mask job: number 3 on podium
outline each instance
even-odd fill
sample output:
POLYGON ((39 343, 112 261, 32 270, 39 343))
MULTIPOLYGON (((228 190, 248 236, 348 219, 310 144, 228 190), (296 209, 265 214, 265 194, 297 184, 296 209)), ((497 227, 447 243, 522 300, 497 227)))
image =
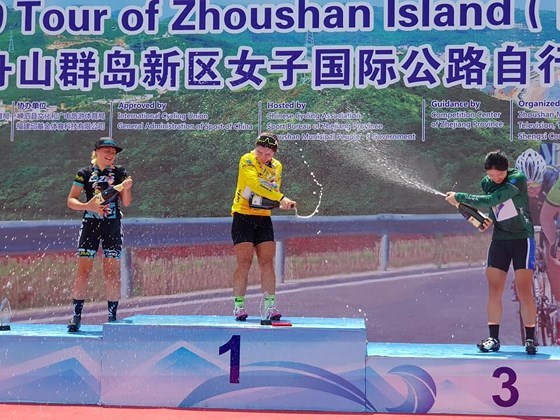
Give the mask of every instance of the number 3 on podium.
POLYGON ((514 370, 508 367, 498 367, 494 372, 492 376, 498 378, 503 375, 507 376, 505 382, 502 382, 502 389, 507 389, 509 392, 509 399, 504 399, 499 395, 492 395, 492 399, 498 406, 503 407, 510 407, 514 405, 518 402, 519 398, 519 392, 517 388, 512 385, 517 381, 517 376, 514 370))

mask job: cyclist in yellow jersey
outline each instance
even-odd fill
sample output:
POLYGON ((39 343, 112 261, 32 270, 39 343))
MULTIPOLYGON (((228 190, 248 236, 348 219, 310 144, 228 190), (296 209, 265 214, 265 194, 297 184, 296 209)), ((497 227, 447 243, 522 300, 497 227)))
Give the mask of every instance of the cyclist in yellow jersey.
POLYGON ((233 280, 234 310, 235 319, 239 321, 245 321, 248 316, 244 301, 247 287, 249 271, 253 260, 253 254, 256 254, 261 274, 261 289, 264 294, 262 311, 263 317, 268 320, 280 320, 281 314, 275 306, 275 297, 276 281, 273 260, 275 253, 274 235, 271 217, 271 208, 278 207, 283 210, 294 208, 296 203, 283 195, 280 191, 282 179, 282 164, 274 158, 278 148, 278 137, 272 133, 262 133, 256 140, 255 149, 240 158, 237 185, 231 211, 233 217, 232 230, 232 237, 236 258, 236 267, 233 280))
MULTIPOLYGON (((557 238, 558 233, 557 220, 560 214, 560 179, 558 179, 547 195, 541 211, 540 218, 542 232, 545 236, 548 244, 548 248, 545 253, 546 257, 546 270, 553 295, 558 303, 560 300, 560 252, 557 248, 559 238, 557 238)), ((560 321, 556 327, 560 328, 560 321)))

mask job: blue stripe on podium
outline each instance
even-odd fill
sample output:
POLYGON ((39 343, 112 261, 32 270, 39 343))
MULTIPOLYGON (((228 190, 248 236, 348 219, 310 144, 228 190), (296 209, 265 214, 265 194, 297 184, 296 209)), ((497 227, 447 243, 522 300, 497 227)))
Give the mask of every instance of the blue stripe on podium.
MULTIPOLYGON (((136 315, 124 319, 119 322, 122 324, 133 324, 139 326, 152 326, 156 325, 163 326, 180 326, 214 328, 270 328, 270 326, 264 326, 260 325, 260 318, 256 317, 250 317, 244 322, 237 321, 231 316, 186 315, 182 316, 172 315, 136 315)), ((364 320, 360 318, 356 319, 352 318, 331 318, 293 317, 291 318, 282 318, 282 321, 291 321, 293 329, 318 329, 341 330, 349 330, 364 331, 365 327, 364 320)))

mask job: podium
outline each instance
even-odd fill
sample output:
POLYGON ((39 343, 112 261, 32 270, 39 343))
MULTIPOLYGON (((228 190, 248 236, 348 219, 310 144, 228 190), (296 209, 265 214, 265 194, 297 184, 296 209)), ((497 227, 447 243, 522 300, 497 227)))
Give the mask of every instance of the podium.
POLYGON ((525 416, 558 416, 560 409, 558 394, 560 371, 560 347, 540 347, 537 355, 531 356, 526 354, 523 346, 502 346, 499 352, 482 353, 473 345, 373 343, 372 343, 367 345, 366 378, 366 394, 374 407, 374 411, 406 413, 430 413, 525 416))
POLYGON ((293 326, 261 326, 258 318, 236 323, 230 316, 146 316, 140 315, 100 326, 83 326, 79 333, 68 333, 65 325, 37 325, 11 324, 11 331, 0 331, 0 402, 191 408, 241 409, 292 411, 418 413, 523 416, 559 416, 560 401, 557 397, 560 374, 560 347, 541 347, 535 356, 527 355, 522 346, 503 345, 497 353, 480 353, 475 345, 450 344, 367 343, 364 319, 289 318, 293 326))
POLYGON ((290 318, 292 326, 261 326, 258 319, 249 319, 245 322, 235 322, 232 317, 216 316, 133 316, 119 323, 104 324, 104 334, 101 403, 109 405, 197 408, 336 411, 361 412, 365 410, 364 356, 366 331, 363 319, 290 318))
POLYGON ((99 404, 101 385, 102 326, 87 326, 79 333, 69 334, 65 325, 38 325, 12 324, 10 331, 0 332, 0 402, 75 404, 99 404))

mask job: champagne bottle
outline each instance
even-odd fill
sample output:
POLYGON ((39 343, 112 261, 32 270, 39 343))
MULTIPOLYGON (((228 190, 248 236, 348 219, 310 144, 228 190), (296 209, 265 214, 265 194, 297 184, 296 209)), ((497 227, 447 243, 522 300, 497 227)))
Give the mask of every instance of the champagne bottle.
POLYGON ((270 210, 271 209, 280 207, 280 202, 266 198, 256 194, 252 193, 249 199, 249 205, 251 208, 266 209, 270 210))
POLYGON ((480 230, 483 226, 483 224, 488 218, 483 214, 475 208, 471 206, 464 203, 459 203, 458 210, 464 218, 476 228, 480 230))
POLYGON ((123 184, 119 184, 114 186, 110 186, 104 190, 100 193, 100 200, 102 205, 104 205, 113 202, 117 200, 120 192, 124 189, 124 185, 123 184))

